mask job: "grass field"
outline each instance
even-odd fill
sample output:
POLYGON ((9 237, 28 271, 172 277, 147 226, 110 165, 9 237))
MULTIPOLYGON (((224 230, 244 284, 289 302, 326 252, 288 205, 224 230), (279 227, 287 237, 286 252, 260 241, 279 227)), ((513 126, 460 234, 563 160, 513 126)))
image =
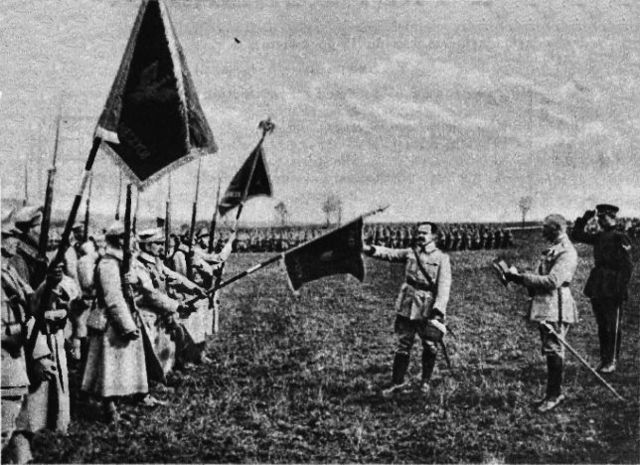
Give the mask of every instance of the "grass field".
MULTIPOLYGON (((636 463, 640 462, 638 386, 638 312, 640 301, 640 280, 636 271, 631 288, 632 299, 625 305, 623 352, 619 371, 608 378, 628 402, 619 402, 569 354, 564 384, 568 400, 553 412, 540 416, 529 403, 543 392, 546 374, 536 329, 524 321, 526 297, 522 289, 504 289, 491 274, 488 264, 498 250, 451 253, 454 280, 448 320, 457 335, 447 340, 454 367, 449 371, 440 356, 434 378, 432 391, 426 398, 416 389, 387 402, 379 391, 389 381, 393 347, 393 304, 403 277, 403 265, 367 260, 367 276, 363 285, 350 277, 337 276, 306 285, 297 298, 289 291, 283 271, 275 266, 238 282, 224 291, 220 333, 209 343, 212 362, 172 378, 169 388, 154 387, 153 394, 171 403, 153 410, 124 407, 132 419, 115 427, 96 421, 88 411, 76 411, 68 437, 45 432, 36 437, 35 452, 37 462, 331 462, 636 463)), ((589 304, 580 294, 592 262, 590 248, 580 246, 580 266, 573 286, 582 319, 571 331, 568 339, 594 366, 597 362, 596 328, 589 304)), ((506 254, 519 265, 532 264, 544 244, 517 237, 517 247, 506 254)), ((260 254, 233 255, 227 270, 228 276, 264 258, 260 254)), ((419 377, 419 346, 415 344, 410 375, 419 377)))

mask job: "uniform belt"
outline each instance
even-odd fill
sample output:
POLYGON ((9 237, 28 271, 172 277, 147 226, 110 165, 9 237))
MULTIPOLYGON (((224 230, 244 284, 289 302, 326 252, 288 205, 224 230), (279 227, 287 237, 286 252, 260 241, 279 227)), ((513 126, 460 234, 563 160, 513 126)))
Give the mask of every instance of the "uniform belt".
POLYGON ((430 292, 435 292, 435 289, 431 286, 426 283, 421 282, 409 277, 406 277, 406 283, 415 288, 419 290, 430 292))

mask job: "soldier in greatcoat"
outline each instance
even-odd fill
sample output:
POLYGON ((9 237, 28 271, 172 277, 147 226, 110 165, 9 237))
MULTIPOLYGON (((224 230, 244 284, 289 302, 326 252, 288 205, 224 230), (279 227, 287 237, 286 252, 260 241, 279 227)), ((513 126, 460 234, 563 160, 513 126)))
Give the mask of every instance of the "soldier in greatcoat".
POLYGON ((40 255, 38 249, 38 242, 40 237, 41 225, 43 217, 42 212, 42 207, 26 206, 19 210, 13 218, 14 226, 7 234, 3 234, 2 241, 2 245, 9 254, 8 259, 23 279, 25 279, 32 288, 36 288, 44 281, 47 265, 46 257, 40 255))
POLYGON ((82 382, 82 390, 102 400, 104 412, 107 421, 114 421, 118 419, 116 402, 119 397, 137 395, 147 406, 159 403, 149 395, 149 376, 145 358, 144 339, 146 332, 138 308, 153 308, 157 313, 174 314, 179 311, 179 303, 156 290, 148 275, 141 269, 136 260, 132 260, 130 272, 124 278, 120 275, 122 271, 124 226, 120 223, 114 223, 106 232, 107 247, 104 255, 97 264, 95 281, 97 296, 96 305, 91 309, 87 324, 89 331, 89 347, 87 361, 82 382), (135 309, 131 308, 123 292, 123 278, 124 284, 131 287, 135 309))
POLYGON ((539 413, 551 410, 561 403, 565 398, 561 390, 565 349, 555 336, 542 323, 546 323, 552 326, 565 340, 570 326, 577 322, 577 308, 570 290, 570 285, 577 267, 577 253, 566 233, 566 220, 561 215, 553 214, 546 217, 543 224, 542 235, 552 246, 544 252, 535 273, 520 273, 515 270, 505 275, 508 280, 524 286, 529 290, 532 297, 529 319, 539 324, 542 346, 542 353, 546 356, 547 368, 547 383, 545 396, 537 403, 539 413))
POLYGON ((616 216, 619 209, 615 205, 601 204, 596 207, 598 223, 601 231, 591 232, 586 231, 589 220, 595 216, 596 212, 592 210, 587 211, 581 218, 576 219, 570 236, 574 241, 593 245, 595 265, 591 272, 584 289, 584 294, 590 299, 598 327, 601 361, 598 369, 604 373, 610 373, 616 371, 616 363, 619 353, 622 335, 621 328, 622 304, 628 297, 628 284, 632 273, 631 246, 630 240, 624 232, 616 230, 616 216))
MULTIPOLYGON (((204 290, 180 274, 169 269, 162 261, 165 239, 163 231, 158 231, 140 242, 142 251, 137 258, 141 264, 145 266, 155 289, 160 292, 176 299, 196 295, 204 296, 204 290)), ((187 318, 187 315, 174 314, 170 313, 165 315, 159 314, 152 309, 141 309, 142 316, 147 324, 147 328, 157 356, 164 373, 167 374, 174 366, 177 358, 187 349, 184 328, 178 327, 182 319, 187 318)))
MULTIPOLYGON (((33 334, 35 323, 33 315, 40 303, 43 284, 36 294, 10 263, 7 251, 3 247, 2 274, 2 378, 1 382, 2 398, 2 461, 8 463, 26 463, 32 459, 30 442, 33 434, 28 422, 30 409, 27 403, 30 387, 36 388, 41 384, 55 379, 58 375, 57 368, 43 333, 33 334), (34 345, 28 345, 32 340, 34 345)), ((49 279, 52 287, 62 278, 62 266, 55 268, 49 279)), ((47 405, 40 405, 47 412, 47 405)), ((31 408, 37 406, 32 400, 31 408)))
POLYGON ((451 285, 451 272, 449 256, 436 247, 437 227, 434 223, 426 222, 418 224, 416 233, 417 243, 415 248, 392 249, 379 246, 367 246, 363 249, 365 254, 383 260, 405 262, 405 281, 402 285, 396 303, 396 318, 394 327, 397 337, 397 346, 394 359, 391 386, 383 391, 383 396, 388 397, 405 385, 404 380, 409 364, 411 350, 417 333, 421 339, 423 347, 422 368, 422 390, 426 393, 429 389, 429 381, 434 370, 438 347, 438 334, 441 338, 447 331, 444 324, 451 285))

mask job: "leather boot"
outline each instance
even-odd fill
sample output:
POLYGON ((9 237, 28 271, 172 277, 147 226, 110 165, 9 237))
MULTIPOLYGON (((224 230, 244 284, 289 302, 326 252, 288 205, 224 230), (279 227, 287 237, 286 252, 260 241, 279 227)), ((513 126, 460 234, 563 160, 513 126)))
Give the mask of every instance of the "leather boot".
POLYGON ((409 354, 401 353, 396 353, 394 359, 392 377, 392 385, 398 385, 403 384, 405 375, 407 371, 410 359, 409 354))
POLYGON ((551 398, 555 398, 561 395, 561 389, 563 370, 563 359, 557 355, 548 355, 547 358, 548 378, 547 383, 547 390, 546 395, 547 399, 551 398))
POLYGON ((434 369, 436 361, 436 354, 427 349, 423 349, 422 362, 422 384, 428 383, 430 379, 434 369))
POLYGON ((395 392, 400 390, 405 386, 403 385, 405 375, 408 368, 410 358, 408 354, 402 353, 396 353, 393 364, 392 381, 392 385, 382 391, 382 396, 385 398, 391 398, 395 392))

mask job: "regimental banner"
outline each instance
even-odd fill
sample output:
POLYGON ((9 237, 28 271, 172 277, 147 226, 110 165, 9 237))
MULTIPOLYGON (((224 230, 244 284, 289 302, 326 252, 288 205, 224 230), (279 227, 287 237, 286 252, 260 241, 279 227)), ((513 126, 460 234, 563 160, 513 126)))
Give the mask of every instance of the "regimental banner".
POLYGON ((284 254, 284 263, 291 286, 294 290, 298 290, 305 283, 324 277, 336 274, 348 273, 363 281, 365 274, 365 270, 362 255, 363 245, 362 240, 363 218, 361 217, 338 229, 289 251, 284 254))
POLYGON ((256 147, 233 178, 219 203, 218 210, 221 216, 223 216, 232 209, 238 206, 244 201, 257 196, 272 196, 272 186, 267 167, 262 142, 256 147), (246 198, 242 198, 246 191, 246 198))
POLYGON ((94 134, 105 142, 103 146, 112 154, 128 176, 139 188, 143 188, 163 174, 200 154, 215 153, 217 149, 214 138, 198 99, 182 48, 178 40, 167 9, 162 0, 143 0, 140 7, 116 77, 94 134))

